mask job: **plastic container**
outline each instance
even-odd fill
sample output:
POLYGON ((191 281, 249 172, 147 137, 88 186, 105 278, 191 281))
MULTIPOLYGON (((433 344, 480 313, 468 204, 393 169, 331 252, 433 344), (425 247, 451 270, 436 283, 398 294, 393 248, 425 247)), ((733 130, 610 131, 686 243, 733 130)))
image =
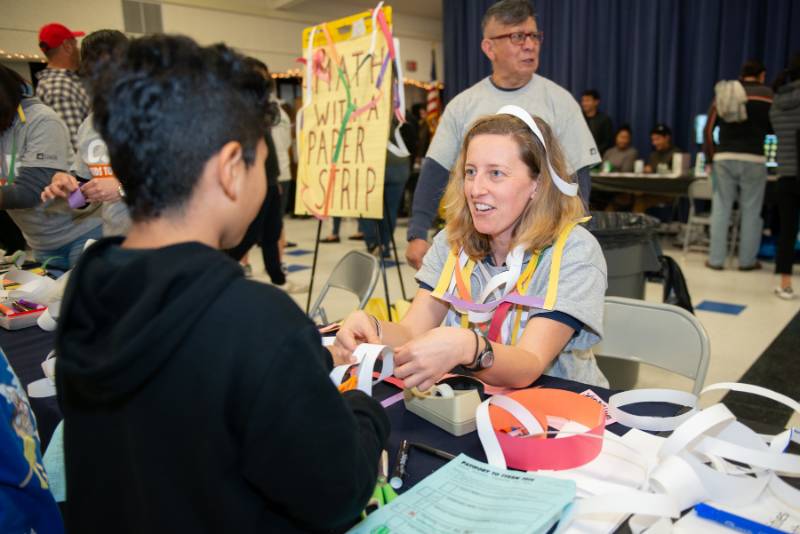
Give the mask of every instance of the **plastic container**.
MULTIPOLYGON (((656 233, 659 223, 658 219, 647 215, 627 212, 591 212, 592 217, 586 228, 598 239, 606 259, 608 276, 608 287, 606 295, 642 299, 645 295, 646 272, 658 271, 662 268, 658 258, 661 252, 656 233)), ((615 389, 631 389, 637 381, 639 369, 638 363, 600 357, 596 358, 599 366, 609 380, 611 387, 615 389)))
POLYGON ((4 328, 7 330, 16 330, 36 325, 38 317, 47 309, 43 307, 42 309, 28 311, 5 315, 0 313, 0 327, 4 328))

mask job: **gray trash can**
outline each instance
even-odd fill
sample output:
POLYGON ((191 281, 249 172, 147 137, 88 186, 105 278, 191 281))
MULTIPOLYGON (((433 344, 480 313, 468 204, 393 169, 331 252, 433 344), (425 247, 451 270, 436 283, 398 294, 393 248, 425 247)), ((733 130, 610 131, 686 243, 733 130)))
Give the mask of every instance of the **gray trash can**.
MULTIPOLYGON (((606 259, 608 276, 608 287, 606 295, 642 299, 645 295, 645 273, 660 270, 661 266, 658 257, 662 253, 655 233, 660 221, 656 218, 642 214, 625 212, 591 212, 592 218, 586 227, 598 239, 606 259)), ((638 379, 639 365, 635 363, 601 356, 597 358, 598 364, 614 389, 631 389, 638 379)))

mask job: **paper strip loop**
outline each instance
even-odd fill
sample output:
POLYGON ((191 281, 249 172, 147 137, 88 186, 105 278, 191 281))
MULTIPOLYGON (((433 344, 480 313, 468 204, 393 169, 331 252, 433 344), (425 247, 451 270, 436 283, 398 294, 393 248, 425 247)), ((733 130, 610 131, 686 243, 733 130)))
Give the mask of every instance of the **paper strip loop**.
POLYGON ((393 371, 393 348, 383 345, 362 343, 358 346, 352 355, 356 358, 356 363, 340 365, 334 368, 329 375, 335 385, 339 387, 347 372, 353 367, 357 367, 356 373, 357 381, 354 389, 358 389, 371 396, 372 392, 372 386, 392 375, 393 371), (381 371, 377 379, 373 381, 373 372, 378 359, 382 359, 382 366, 381 371))
POLYGON ((591 461, 601 452, 605 421, 605 415, 602 406, 594 400, 568 391, 542 388, 520 390, 506 395, 496 395, 483 402, 477 410, 476 417, 479 438, 487 456, 487 462, 497 467, 510 467, 528 471, 539 470, 562 470, 577 467, 591 461), (590 429, 585 433, 556 439, 546 439, 541 433, 548 417, 556 417, 577 422, 590 429), (530 435, 524 436, 513 436, 507 430, 522 425, 530 435))

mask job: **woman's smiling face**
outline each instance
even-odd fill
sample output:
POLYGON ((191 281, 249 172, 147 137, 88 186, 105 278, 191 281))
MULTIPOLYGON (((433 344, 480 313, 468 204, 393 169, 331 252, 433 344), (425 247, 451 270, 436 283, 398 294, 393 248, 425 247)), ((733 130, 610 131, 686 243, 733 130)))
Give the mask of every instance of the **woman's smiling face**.
POLYGON ((471 140, 466 152, 464 172, 464 191, 475 229, 480 233, 495 239, 499 238, 510 239, 517 221, 535 194, 536 182, 531 176, 531 171, 520 157, 520 150, 514 138, 509 135, 483 134, 475 137, 471 140))

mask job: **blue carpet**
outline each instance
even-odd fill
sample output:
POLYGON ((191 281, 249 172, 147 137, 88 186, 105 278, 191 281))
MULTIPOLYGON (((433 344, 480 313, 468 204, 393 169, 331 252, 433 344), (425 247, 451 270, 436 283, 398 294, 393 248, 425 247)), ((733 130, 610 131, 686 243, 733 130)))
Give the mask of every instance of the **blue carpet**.
POLYGON ((312 254, 312 251, 303 249, 293 249, 285 252, 286 255, 295 256, 301 256, 309 254, 312 254))
POLYGON ((741 305, 721 302, 705 300, 696 305, 695 309, 705 311, 720 313, 734 315, 740 314, 747 306, 741 305))

